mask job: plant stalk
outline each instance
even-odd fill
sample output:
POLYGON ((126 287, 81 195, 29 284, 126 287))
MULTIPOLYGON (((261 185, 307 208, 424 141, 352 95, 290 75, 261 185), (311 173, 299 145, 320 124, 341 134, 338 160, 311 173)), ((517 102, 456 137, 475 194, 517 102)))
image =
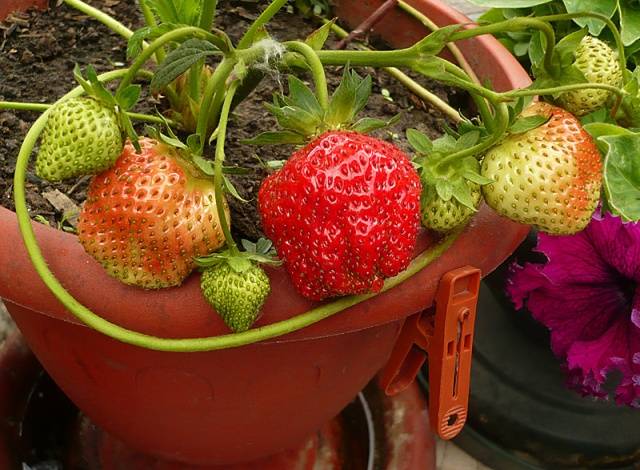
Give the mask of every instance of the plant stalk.
POLYGON ((280 10, 289 0, 274 0, 260 15, 251 25, 239 42, 237 48, 240 49, 244 49, 250 47, 254 41, 255 36, 261 28, 265 26, 280 10))
POLYGON ((316 94, 319 102, 322 108, 325 112, 329 110, 329 98, 326 77, 323 66, 315 50, 305 43, 300 41, 290 41, 283 44, 289 50, 300 53, 305 59, 310 68, 314 81, 316 94))
POLYGON ((213 26, 214 21, 217 7, 218 0, 204 0, 202 3, 202 10, 199 23, 199 27, 205 30, 210 31, 213 26))
POLYGON ((118 21, 109 15, 96 8, 95 8, 80 0, 63 0, 67 5, 95 19, 103 24, 116 33, 128 40, 134 33, 128 28, 118 21))
MULTIPOLYGON (((52 104, 36 103, 11 102, 7 101, 0 101, 0 110, 12 110, 25 111, 44 112, 53 106, 52 104)), ((180 123, 167 118, 145 114, 139 113, 127 112, 126 114, 132 119, 137 121, 158 124, 164 124, 166 123, 173 127, 180 128, 180 123)))
MULTIPOLYGON (((138 0, 139 6, 144 17, 146 25, 152 28, 157 26, 156 19, 151 9, 148 5, 147 0, 138 0)), ((166 56, 165 48, 161 48, 156 51, 155 55, 157 63, 161 63, 166 56)), ((144 47, 149 46, 146 42, 144 47)))
POLYGON ((216 208, 223 233, 225 237, 226 244, 232 255, 237 255, 239 251, 230 231, 230 226, 225 211, 225 202, 223 190, 224 175, 223 174, 223 166, 225 158, 225 144, 227 127, 232 101, 239 84, 239 80, 235 80, 229 87, 225 96, 220 116, 218 127, 218 133, 216 143, 214 169, 214 188, 216 208))

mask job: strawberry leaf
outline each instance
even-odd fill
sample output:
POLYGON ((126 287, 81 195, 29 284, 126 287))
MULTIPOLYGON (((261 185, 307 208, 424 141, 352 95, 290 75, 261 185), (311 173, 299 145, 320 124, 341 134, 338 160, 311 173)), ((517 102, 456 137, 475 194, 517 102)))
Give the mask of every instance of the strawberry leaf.
POLYGON ((462 178, 458 178, 451 183, 452 191, 452 196, 463 205, 475 211, 476 211, 475 205, 473 199, 470 188, 465 179, 462 178))
POLYGON ((540 115, 535 115, 533 116, 519 117, 511 126, 508 131, 513 134, 521 134, 537 128, 546 123, 550 118, 540 115))
POLYGON ((427 155, 431 153, 433 149, 433 144, 431 140, 424 134, 420 132, 415 129, 409 128, 411 129, 407 129, 406 134, 408 140, 411 146, 415 149, 418 154, 423 155, 427 155))
POLYGON ((215 171, 214 166, 212 162, 198 155, 192 154, 192 161, 202 172, 208 176, 215 176, 215 171))
POLYGON ((141 85, 128 85, 125 89, 118 92, 115 98, 120 108, 125 111, 128 111, 134 107, 140 97, 141 89, 141 85))
POLYGON ((604 188, 608 206, 613 213, 620 216, 625 220, 636 222, 640 220, 640 161, 637 157, 640 153, 640 133, 631 133, 623 135, 612 135, 600 137, 599 140, 604 142, 608 147, 604 162, 604 188))
POLYGON ((242 141, 243 144, 254 145, 265 145, 288 144, 302 144, 306 141, 303 135, 290 131, 270 131, 262 133, 251 139, 247 139, 242 141))
POLYGON ((396 123, 400 118, 402 114, 398 113, 390 119, 385 121, 380 119, 365 117, 359 120, 351 126, 351 129, 357 132, 365 134, 373 131, 379 129, 383 128, 388 127, 396 123))
POLYGON ((470 132, 469 132, 460 136, 455 145, 455 151, 460 151, 471 147, 477 144, 480 138, 480 132, 475 130, 470 132))
POLYGON ((448 181, 439 177, 435 184, 436 191, 439 197, 445 201, 449 201, 453 195, 454 190, 452 184, 448 181))
POLYGON ((242 202, 246 203, 250 201, 243 198, 239 193, 231 181, 227 176, 223 176, 225 190, 234 197, 242 202))
POLYGON ((199 39, 191 39, 186 41, 175 50, 168 54, 164 62, 160 65, 151 82, 151 90, 158 91, 167 86, 199 61, 203 60, 207 57, 220 53, 219 47, 214 46, 211 42, 199 39))
POLYGON ((421 53, 427 55, 436 55, 442 51, 442 50, 449 41, 450 37, 456 32, 460 30, 463 26, 459 24, 455 24, 440 28, 430 34, 415 44, 415 48, 421 53))
POLYGON ((311 47, 315 50, 319 50, 322 49, 331 31, 332 27, 335 23, 337 19, 333 19, 314 31, 305 39, 305 43, 311 47))
MULTIPOLYGON (((575 13, 582 12, 586 10, 594 13, 598 13, 611 19, 618 7, 618 0, 599 0, 595 2, 590 2, 589 7, 585 9, 585 4, 584 0, 562 0, 568 13, 575 13)), ((583 28, 588 27, 589 33, 594 36, 599 36, 606 25, 600 20, 593 18, 577 18, 573 21, 583 28)))
POLYGON ((288 75, 289 94, 289 102, 293 105, 298 107, 314 115, 319 116, 323 116, 323 110, 316 97, 308 86, 298 78, 292 75, 288 75))

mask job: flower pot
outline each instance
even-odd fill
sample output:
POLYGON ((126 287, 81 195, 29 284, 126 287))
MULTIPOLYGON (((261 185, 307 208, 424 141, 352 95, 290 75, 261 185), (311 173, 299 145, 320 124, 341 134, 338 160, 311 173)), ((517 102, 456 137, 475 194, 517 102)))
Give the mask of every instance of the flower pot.
MULTIPOLYGON (((303 330, 276 339, 234 349, 199 353, 172 353, 152 351, 122 344, 79 324, 43 285, 28 259, 19 234, 15 214, 0 208, 0 295, 40 362, 63 390, 95 423, 136 450, 172 460, 197 464, 225 464, 253 460, 297 445, 346 406, 387 361, 405 318, 430 306, 441 276, 451 270, 469 264, 489 273, 517 247, 529 229, 511 222, 483 207, 463 234, 443 257, 398 287, 303 330)), ((191 276, 182 287, 151 292, 127 286, 108 277, 97 263, 85 253, 74 236, 36 223, 35 232, 51 269, 69 292, 94 312, 126 328, 161 337, 201 337, 229 333, 221 319, 213 313, 200 294, 198 275, 191 276)), ((529 84, 528 75, 498 42, 486 36, 460 44, 467 57, 476 59, 477 73, 500 90, 529 84)), ((269 324, 309 310, 315 305, 298 294, 283 269, 269 269, 272 290, 257 326, 269 324)), ((426 33, 420 23, 394 12, 378 31, 391 45, 400 46, 416 41, 426 33)), ((412 2, 441 25, 469 20, 435 0, 412 2)), ((338 2, 338 13, 355 25, 378 2, 344 1, 338 2)), ((422 251, 430 243, 427 234, 422 233, 417 250, 422 251)))
POLYGON ((35 8, 42 9, 46 8, 48 4, 48 0, 3 0, 0 4, 0 21, 4 20, 10 13, 17 11, 24 11, 30 8, 35 8))

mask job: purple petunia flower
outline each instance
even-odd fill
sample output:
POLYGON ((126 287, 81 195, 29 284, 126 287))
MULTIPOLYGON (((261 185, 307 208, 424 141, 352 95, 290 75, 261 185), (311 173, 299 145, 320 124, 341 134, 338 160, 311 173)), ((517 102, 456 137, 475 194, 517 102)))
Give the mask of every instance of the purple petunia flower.
POLYGON ((621 378, 614 392, 617 403, 640 407, 640 223, 623 223, 619 218, 606 214, 593 219, 584 231, 575 235, 562 237, 539 234, 536 250, 546 255, 548 262, 544 264, 527 263, 524 267, 513 264, 506 290, 518 309, 526 299, 528 309, 535 318, 550 329, 553 353, 565 362, 569 386, 582 394, 605 398, 609 395, 604 386, 609 373, 617 370, 621 378))

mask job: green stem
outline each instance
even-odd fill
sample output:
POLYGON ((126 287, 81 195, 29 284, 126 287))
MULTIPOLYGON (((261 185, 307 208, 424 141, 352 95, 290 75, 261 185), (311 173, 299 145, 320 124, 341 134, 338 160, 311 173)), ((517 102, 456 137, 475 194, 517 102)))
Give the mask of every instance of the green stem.
POLYGON ((588 17, 597 19, 604 22, 613 34, 619 58, 621 70, 625 72, 627 64, 626 65, 625 49, 620 32, 614 22, 609 18, 602 14, 589 12, 578 12, 572 13, 551 15, 538 17, 537 20, 550 22, 572 20, 576 18, 581 18, 588 17))
MULTIPOLYGON (((138 0, 140 8, 142 12, 147 26, 152 28, 157 26, 156 19, 151 9, 148 5, 147 0, 138 0)), ((158 49, 155 54, 157 64, 165 60, 166 54, 164 48, 158 49)))
POLYGON ((492 147, 502 139, 508 129, 509 123, 509 110, 506 104, 501 103, 496 106, 496 113, 495 120, 496 126, 495 130, 490 137, 474 146, 451 154, 439 161, 437 165, 439 167, 444 167, 454 161, 471 156, 476 157, 483 154, 487 150, 492 147))
POLYGON ((205 30, 209 31, 212 29, 217 7, 217 0, 206 0, 203 2, 201 2, 202 6, 202 9, 199 23, 199 27, 205 30))
POLYGON ((224 178, 223 171, 223 167, 225 156, 225 146, 226 132, 232 101, 239 84, 239 80, 235 80, 230 86, 225 96, 220 116, 218 127, 218 133, 216 143, 214 169, 214 187, 216 206, 218 215, 222 230, 226 239, 226 243, 232 255, 237 255, 239 251, 235 242, 231 234, 230 228, 225 211, 225 203, 223 191, 223 184, 224 178))
POLYGON ((329 98, 326 78, 322 62, 319 59, 315 50, 303 42, 299 41, 290 41, 283 44, 289 50, 302 54, 310 68, 314 81, 316 94, 319 102, 322 108, 325 112, 329 110, 329 98))
POLYGON ((197 27, 189 26, 176 29, 167 33, 156 39, 145 49, 140 53, 130 68, 128 74, 124 77, 120 83, 116 93, 121 91, 130 85, 137 73, 151 57, 154 53, 168 43, 179 39, 186 36, 193 36, 200 37, 204 39, 217 39, 214 35, 197 27))
POLYGON ((200 138, 200 154, 202 154, 209 132, 209 126, 212 122, 216 122, 213 118, 210 111, 216 95, 223 96, 225 89, 225 82, 233 70, 237 61, 231 58, 224 58, 220 64, 215 68, 214 72, 208 81, 203 94, 203 99, 198 118, 196 132, 200 138))
POLYGON ((551 25, 537 18, 518 17, 497 23, 481 26, 475 28, 459 31, 453 34, 450 39, 452 41, 458 41, 486 34, 493 34, 506 31, 515 32, 526 30, 533 28, 542 32, 546 38, 547 44, 545 49, 544 66, 547 70, 551 70, 553 65, 553 55, 554 47, 556 42, 555 33, 551 25))
POLYGON ((258 31, 271 20, 288 1, 289 0, 274 0, 260 15, 252 24, 242 37, 238 44, 237 49, 243 49, 251 46, 258 31))
MULTIPOLYGON (((402 0, 398 0, 398 7, 419 21, 432 32, 439 29, 438 25, 420 11, 410 5, 402 0)), ((460 66, 475 83, 480 85, 481 83, 474 71, 458 47, 450 41, 446 46, 460 66)))
POLYGON ((626 93, 619 88, 608 84, 592 83, 579 83, 577 84, 571 84, 549 88, 531 89, 526 89, 514 90, 502 93, 500 94, 504 97, 513 98, 525 96, 538 96, 551 95, 564 92, 586 89, 601 89, 609 91, 621 97, 624 97, 626 93))
MULTIPOLYGON (((420 98, 425 102, 429 103, 448 117, 455 122, 461 122, 463 119, 459 112, 453 108, 446 102, 433 93, 428 90, 397 68, 393 67, 384 67, 383 70, 397 80, 407 88, 414 94, 420 98)), ((336 35, 341 38, 347 37, 348 33, 339 26, 332 22, 331 28, 336 35)), ((363 50, 369 50, 363 45, 358 45, 363 50)), ((330 22, 323 18, 322 20, 325 24, 330 22)))
POLYGON ((320 50, 316 52, 321 61, 325 65, 335 65, 342 66, 348 63, 353 66, 390 67, 411 67, 419 61, 420 56, 414 47, 404 49, 384 51, 362 51, 348 50, 320 50))
MULTIPOLYGON (((44 112, 54 105, 48 104, 0 101, 0 110, 14 110, 25 111, 44 112)), ((127 112, 127 114, 131 119, 143 122, 158 124, 168 123, 171 127, 180 128, 180 123, 167 118, 139 113, 127 112)))
POLYGON ((128 40, 134 33, 128 28, 109 15, 87 4, 80 0, 63 0, 67 5, 95 19, 103 24, 116 33, 128 40))

